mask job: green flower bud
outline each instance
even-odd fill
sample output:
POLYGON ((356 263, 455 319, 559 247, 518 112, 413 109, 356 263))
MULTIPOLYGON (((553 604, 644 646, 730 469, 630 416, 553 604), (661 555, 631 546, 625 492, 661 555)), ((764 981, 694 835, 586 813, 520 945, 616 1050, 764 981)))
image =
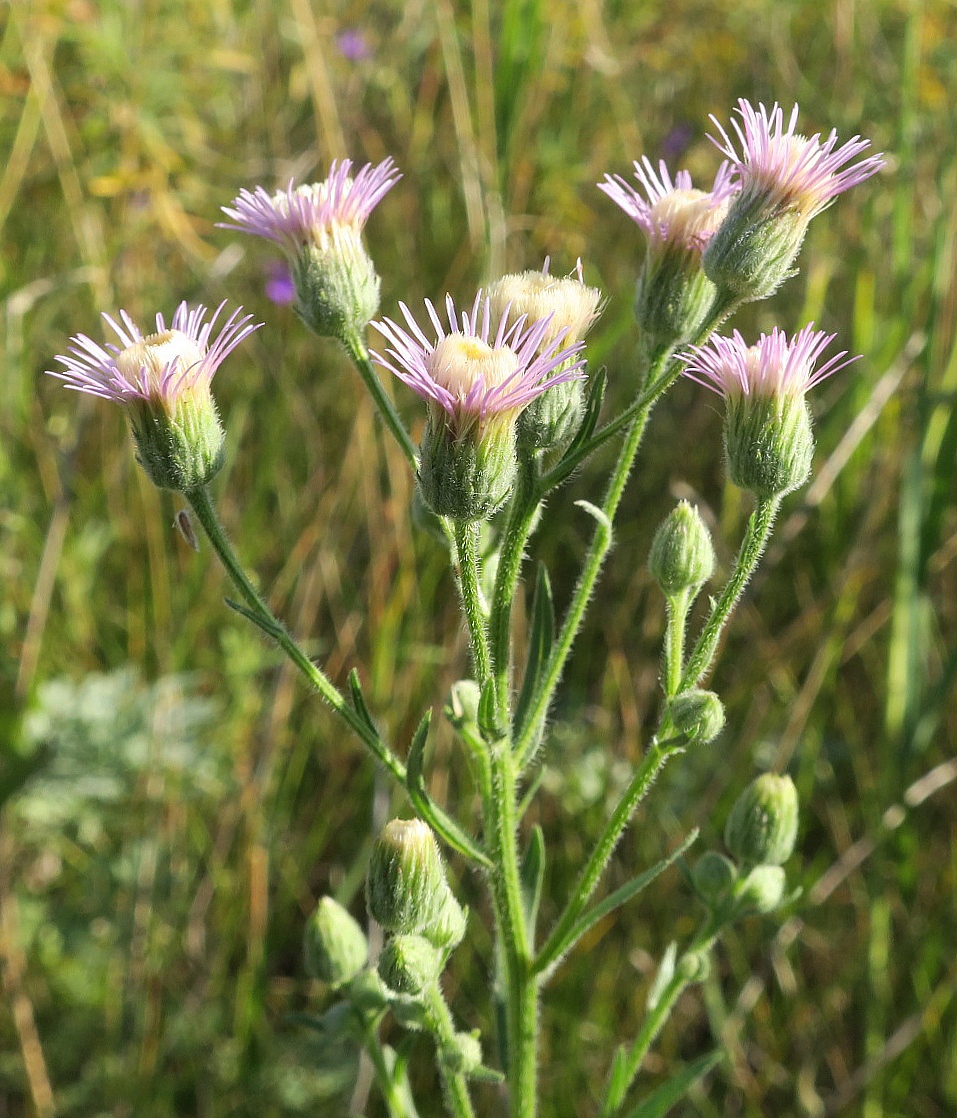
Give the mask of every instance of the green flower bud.
POLYGON ((533 454, 538 450, 560 450, 569 444, 580 426, 584 412, 585 395, 581 380, 556 384, 536 398, 519 415, 517 427, 518 447, 523 456, 533 454))
POLYGON ((307 973, 335 988, 342 986, 354 979, 368 962, 368 944, 363 930, 346 909, 330 897, 323 897, 307 923, 304 936, 304 956, 307 973))
POLYGON ((790 776, 767 773, 754 780, 739 797, 728 818, 725 833, 725 842, 732 855, 746 865, 781 865, 790 857, 795 845, 798 827, 798 796, 790 776))
POLYGON ((462 941, 466 928, 466 914, 448 887, 446 887, 445 900, 435 921, 422 930, 422 935, 436 946, 446 951, 450 951, 462 941))
POLYGON ((802 393, 774 393, 728 396, 725 420, 724 438, 729 477, 734 484, 763 498, 786 494, 803 485, 810 475, 814 448, 810 410, 802 393))
POLYGON ((421 493, 428 507, 437 515, 463 521, 487 519, 504 503, 511 493, 516 469, 514 420, 490 424, 484 433, 475 426, 460 436, 437 410, 432 409, 421 444, 418 477, 421 493))
POLYGON ((181 394, 172 410, 156 405, 154 401, 134 403, 128 409, 138 462, 157 487, 185 492, 207 485, 222 467, 224 460, 224 434, 212 396, 207 390, 181 394))
POLYGON ((688 983, 699 983, 705 981, 710 972, 710 959, 706 952, 697 952, 683 955, 679 961, 676 970, 677 974, 688 983))
POLYGON ((366 968, 355 976, 345 989, 346 996, 351 1004, 360 1012, 374 1014, 386 1008, 390 1002, 390 996, 388 990, 376 971, 366 968))
POLYGON ((696 508, 686 501, 681 501, 659 526, 653 539, 648 561, 649 570, 665 594, 671 597, 685 590, 697 591, 714 573, 715 556, 710 534, 696 508))
POLYGON ((766 915, 778 908, 785 896, 786 882, 785 873, 782 867, 777 865, 758 865, 750 871, 746 878, 740 882, 735 894, 734 902, 735 916, 753 915, 766 915))
POLYGON ((388 988, 398 994, 416 997, 438 981, 443 962, 443 953, 421 935, 397 935, 391 939, 382 952, 378 961, 378 973, 388 988))
POLYGON ((737 869, 729 859, 714 851, 707 851, 697 862, 692 872, 692 882, 697 892, 706 905, 713 909, 719 907, 728 896, 738 876, 737 869))
POLYGON ((438 846, 430 828, 421 820, 394 820, 386 825, 373 847, 367 879, 367 901, 370 913, 387 931, 403 934, 420 933, 436 924, 445 909, 448 890, 438 846))
POLYGON ((455 1074, 468 1075, 482 1067, 482 1051, 478 1033, 457 1032, 453 1037, 451 1043, 443 1046, 439 1053, 439 1057, 448 1070, 455 1074))
POLYGON ((698 689, 691 689, 677 695, 669 705, 669 715, 677 731, 692 743, 706 744, 714 739, 722 730, 725 720, 724 708, 720 699, 714 692, 698 689))
POLYGON ((634 308, 636 321, 647 345, 652 351, 671 348, 698 335, 713 305, 715 287, 702 270, 700 253, 690 250, 679 244, 665 244, 657 251, 648 253, 637 283, 634 308))
POLYGON ((481 689, 475 680, 465 679, 453 683, 445 709, 446 716, 451 725, 457 729, 466 726, 478 726, 478 711, 481 698, 481 689))

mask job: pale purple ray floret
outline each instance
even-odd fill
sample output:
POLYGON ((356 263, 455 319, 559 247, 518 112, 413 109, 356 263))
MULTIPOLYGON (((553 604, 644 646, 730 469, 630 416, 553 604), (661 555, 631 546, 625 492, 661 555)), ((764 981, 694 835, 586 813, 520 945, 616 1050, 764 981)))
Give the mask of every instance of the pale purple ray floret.
POLYGON ((457 312, 452 296, 446 296, 447 328, 430 299, 424 302, 436 336, 434 342, 421 330, 405 303, 399 304, 407 329, 388 318, 370 323, 390 343, 385 356, 373 351, 373 358, 422 397, 444 409, 452 419, 471 418, 481 422, 494 415, 521 410, 542 393, 557 384, 584 379, 584 341, 563 347, 565 331, 545 343, 552 315, 529 324, 523 315, 509 327, 509 308, 505 310, 497 324, 492 322, 490 301, 480 289, 470 311, 457 312), (439 367, 446 354, 456 357, 466 367, 474 351, 474 372, 465 369, 450 376, 448 367, 439 367), (478 370, 491 368, 487 359, 507 353, 507 363, 494 363, 501 376, 487 378, 478 370), (454 353, 445 342, 459 342, 458 351, 454 353))
POLYGON ((776 102, 769 111, 762 103, 756 109, 744 98, 738 100, 737 112, 742 120, 731 120, 738 144, 716 118, 711 116, 720 136, 708 136, 721 152, 730 160, 743 188, 752 187, 766 191, 779 204, 793 206, 810 218, 822 210, 838 195, 875 174, 886 163, 881 153, 851 163, 871 145, 869 141, 856 135, 839 147, 836 129, 823 140, 820 132, 808 138, 797 132, 798 106, 794 105, 785 127, 783 108, 776 102))
POLYGON ((332 161, 328 176, 323 182, 296 186, 292 180, 285 189, 272 194, 260 185, 251 191, 244 188, 229 207, 222 207, 223 213, 232 220, 218 226, 269 239, 294 254, 309 242, 332 234, 336 228, 347 227, 357 233, 363 228, 376 205, 402 176, 390 156, 376 165, 366 164, 352 176, 352 160, 332 161))
POLYGON ((801 396, 824 379, 858 359, 842 351, 832 356, 822 365, 815 367, 817 362, 836 335, 814 330, 813 324, 808 324, 789 341, 785 332, 776 327, 768 334, 762 334, 756 344, 749 346, 737 329, 730 337, 714 336, 704 347, 692 346, 679 357, 687 362, 683 375, 725 397, 786 395, 801 396))
POLYGON ((123 404, 158 400, 170 404, 187 392, 208 387, 219 366, 236 347, 262 325, 252 323, 252 314, 241 316, 242 307, 236 308, 211 342, 212 331, 226 303, 221 303, 206 322, 207 308, 201 304, 190 310, 185 300, 177 308, 168 327, 162 314, 156 315, 156 332, 145 337, 125 309, 119 312, 119 322, 104 312, 103 317, 122 343, 101 345, 82 333, 72 337, 68 354, 56 358, 64 367, 62 371, 49 370, 49 374, 64 381, 69 388, 123 404), (129 357, 135 350, 140 359, 129 357))

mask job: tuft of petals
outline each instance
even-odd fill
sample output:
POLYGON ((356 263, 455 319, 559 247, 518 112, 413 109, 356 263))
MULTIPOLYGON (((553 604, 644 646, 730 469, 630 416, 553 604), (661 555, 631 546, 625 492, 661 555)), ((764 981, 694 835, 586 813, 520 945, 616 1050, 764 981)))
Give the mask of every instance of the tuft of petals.
POLYGON ((765 193, 778 206, 795 209, 809 219, 828 206, 836 196, 875 174, 886 163, 881 153, 854 162, 871 144, 857 135, 839 146, 835 129, 824 140, 820 132, 808 138, 797 132, 798 106, 794 105, 786 124, 782 107, 776 102, 769 111, 761 102, 756 109, 744 98, 738 100, 739 120, 731 120, 737 142, 715 117, 711 116, 719 135, 708 137, 731 163, 742 189, 765 193))
POLYGON ((119 322, 104 312, 103 317, 122 344, 107 343, 104 347, 82 333, 72 337, 68 353, 55 358, 63 365, 63 370, 48 370, 49 374, 64 381, 67 387, 125 405, 137 402, 160 403, 170 411, 183 395, 207 390, 219 366, 238 345, 264 324, 252 324, 252 314, 242 316, 240 306, 226 319, 215 338, 212 331, 226 304, 221 302, 207 322, 207 307, 199 305, 191 309, 184 300, 177 308, 168 327, 162 314, 156 314, 155 332, 145 336, 126 311, 119 311, 119 322))
POLYGON ((323 182, 297 186, 291 181, 285 189, 273 195, 259 185, 253 190, 243 189, 230 207, 222 207, 223 213, 231 220, 218 226, 271 240, 293 255, 312 242, 324 249, 342 233, 358 236, 375 207, 402 176, 391 158, 387 158, 378 164, 366 164, 352 177, 352 160, 333 161, 328 176, 323 182))
POLYGON ((634 163, 635 177, 642 190, 637 189, 620 176, 607 175, 598 187, 622 209, 648 236, 653 243, 670 243, 697 250, 703 250, 723 219, 738 186, 729 163, 723 162, 719 168, 710 191, 693 189, 691 174, 686 170, 680 170, 672 177, 664 161, 660 161, 657 170, 647 156, 634 163))
POLYGON ((497 321, 493 320, 490 301, 480 289, 469 311, 458 312, 451 296, 446 297, 447 326, 430 300, 425 302, 435 341, 419 327, 406 304, 399 303, 406 327, 388 318, 370 323, 388 342, 385 356, 372 351, 373 360, 403 381, 423 399, 443 409, 459 430, 507 413, 516 414, 554 385, 584 379, 583 342, 563 347, 564 333, 546 341, 551 323, 551 315, 528 325, 525 315, 510 324, 508 309, 497 321))
POLYGON ((783 396, 803 397, 812 387, 859 358, 847 356, 847 351, 841 351, 817 367, 817 362, 836 335, 814 330, 813 323, 807 325, 789 341, 785 332, 776 327, 768 334, 762 334, 755 345, 749 346, 737 329, 730 337, 714 336, 704 347, 692 346, 678 357, 687 362, 682 374, 726 398, 783 396))

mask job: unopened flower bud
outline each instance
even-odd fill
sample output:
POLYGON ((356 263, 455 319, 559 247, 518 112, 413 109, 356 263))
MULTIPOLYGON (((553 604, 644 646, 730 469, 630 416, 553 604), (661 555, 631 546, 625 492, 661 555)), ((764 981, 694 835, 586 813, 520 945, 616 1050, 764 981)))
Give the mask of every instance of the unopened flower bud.
POLYGON ((679 733, 693 743, 706 744, 714 739, 722 730, 725 720, 724 708, 720 699, 714 692, 692 688, 679 694, 669 704, 669 714, 672 722, 679 733))
POLYGON ((671 597, 685 590, 696 590, 712 576, 715 564, 715 556, 710 534, 696 507, 682 500, 661 524, 655 534, 648 559, 649 569, 665 594, 671 597))
POLYGON ((692 872, 692 882, 697 893, 709 908, 717 908, 728 895, 738 876, 737 869, 729 859, 714 851, 708 851, 698 860, 692 872))
POLYGON ((457 1032, 453 1037, 451 1043, 443 1046, 439 1053, 440 1058, 447 1069, 453 1073, 467 1076, 482 1067, 482 1051, 480 1041, 477 1033, 457 1032))
POLYGON ((458 729, 467 726, 478 726, 478 711, 481 698, 481 689, 476 681, 469 679, 462 679, 452 685, 445 709, 446 716, 452 726, 458 729))
POLYGON ((734 903, 735 914, 739 916, 769 914, 779 907, 785 897, 786 883, 785 871, 778 865, 758 865, 751 870, 736 891, 734 903))
POLYGON ((677 965, 676 972, 684 981, 690 984, 703 982, 710 974, 710 959, 706 952, 695 952, 682 956, 677 965))
POLYGON ((436 946, 446 951, 450 951, 462 941, 466 928, 466 914, 446 883, 443 905, 435 920, 422 931, 423 935, 436 946))
POLYGON ((737 300, 752 301, 767 298, 795 271, 793 266, 805 236, 807 221, 799 212, 770 210, 763 195, 741 193, 733 203, 724 221, 712 238, 702 258, 705 273, 718 290, 728 294, 737 300))
POLYGON ((728 818, 725 831, 725 842, 732 855, 746 865, 782 865, 794 851, 798 828, 798 798, 796 789, 790 776, 765 773, 753 781, 738 798, 728 818))
POLYGON ((296 312, 309 328, 319 336, 348 339, 360 336, 379 309, 380 281, 375 266, 359 236, 341 236, 324 247, 314 244, 306 245, 290 264, 297 295, 296 312))
POLYGON ((397 935, 390 940, 379 956, 377 972, 388 988, 398 994, 416 997, 437 981, 441 970, 443 959, 442 952, 422 936, 415 935, 397 935))
POLYGON ((322 898, 306 925, 304 937, 304 954, 307 973, 335 988, 345 985, 357 976, 368 962, 368 944, 363 930, 346 909, 329 896, 322 898))
POLYGON ((370 913, 386 930, 401 934, 419 933, 432 926, 443 913, 448 890, 440 854, 433 833, 425 823, 419 820, 393 820, 382 830, 373 847, 367 879, 367 900, 370 913))
POLYGON ((375 970, 368 968, 359 972, 348 984, 345 990, 345 994, 352 1006, 361 1012, 374 1014, 385 1008, 390 1002, 389 991, 375 970))

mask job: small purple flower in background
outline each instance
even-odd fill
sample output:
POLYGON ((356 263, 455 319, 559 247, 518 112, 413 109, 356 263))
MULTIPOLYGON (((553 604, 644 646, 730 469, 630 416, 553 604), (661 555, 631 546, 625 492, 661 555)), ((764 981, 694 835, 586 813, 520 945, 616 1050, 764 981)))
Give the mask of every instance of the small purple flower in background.
POLYGON ((681 170, 672 178, 664 161, 659 162, 658 171, 646 156, 641 162, 634 162, 635 177, 642 189, 638 190, 620 176, 606 175, 599 188, 642 228, 653 244, 669 244, 700 252, 719 226, 737 189, 728 162, 721 163, 709 192, 694 189, 689 171, 681 170))
POLYGON ((287 263, 280 261, 276 261, 267 267, 267 272, 265 286, 265 292, 270 301, 279 306, 289 305, 295 302, 296 298, 295 282, 287 263))
POLYGON ((736 329, 730 338, 715 335, 704 347, 691 346, 681 357, 688 362, 683 374, 726 398, 737 396, 804 396, 807 391, 835 372, 853 362, 857 357, 846 358, 846 351, 841 351, 816 369, 816 362, 837 335, 816 331, 810 323, 789 341, 785 332, 775 327, 770 334, 762 334, 756 344, 749 346, 736 329))
POLYGON ((336 45, 340 53, 348 60, 354 62, 364 61, 371 57, 372 50, 364 34, 358 28, 345 28, 335 36, 336 45))
POLYGON ((226 303, 222 303, 206 321, 207 308, 201 305, 191 310, 184 301, 176 310, 168 328, 162 314, 156 315, 156 332, 144 335, 126 311, 120 311, 118 322, 105 313, 103 317, 122 344, 107 343, 105 347, 83 334, 72 337, 68 354, 56 357, 64 369, 50 372, 70 388, 124 405, 131 424, 141 465, 158 487, 188 492, 207 484, 223 464, 224 436, 211 391, 211 381, 225 358, 260 326, 238 308, 225 320, 214 339, 211 333, 226 303))
POLYGON ((667 160, 674 160, 680 157, 687 149, 694 135, 694 127, 689 123, 683 122, 674 126, 661 142, 661 154, 667 160))
POLYGON ((870 146, 870 142, 856 135, 839 147, 836 130, 832 130, 825 141, 819 132, 809 138, 796 132, 798 106, 794 105, 785 128, 783 109, 775 102, 770 111, 761 103, 757 110, 743 97, 737 104, 741 122, 731 120, 742 152, 715 116, 711 117, 721 138, 708 137, 732 163, 743 190, 765 195, 770 205, 797 210, 808 220, 825 208, 837 195, 862 182, 880 170, 885 161, 881 153, 856 162, 851 163, 870 146))
POLYGON ((244 188, 230 206, 221 208, 231 222, 219 223, 219 227, 259 236, 277 243, 293 256, 312 243, 323 250, 335 246, 340 240, 357 240, 376 205, 401 177, 392 159, 388 158, 377 165, 366 164, 352 177, 352 160, 333 161, 328 176, 323 182, 297 186, 290 182, 286 189, 272 195, 259 185, 252 191, 244 188))
POLYGON ((390 343, 386 358, 375 352, 371 354, 378 364, 398 377, 422 398, 446 413, 448 423, 457 437, 477 426, 481 430, 494 418, 512 419, 529 403, 552 386, 583 378, 582 342, 562 348, 563 334, 542 347, 542 341, 550 327, 551 315, 528 326, 524 316, 510 326, 507 311, 496 324, 492 322, 489 301, 480 290, 470 311, 458 314, 451 296, 446 297, 447 331, 431 301, 425 303, 436 337, 434 343, 421 331, 405 303, 399 305, 409 329, 405 329, 388 318, 370 324, 390 343))

